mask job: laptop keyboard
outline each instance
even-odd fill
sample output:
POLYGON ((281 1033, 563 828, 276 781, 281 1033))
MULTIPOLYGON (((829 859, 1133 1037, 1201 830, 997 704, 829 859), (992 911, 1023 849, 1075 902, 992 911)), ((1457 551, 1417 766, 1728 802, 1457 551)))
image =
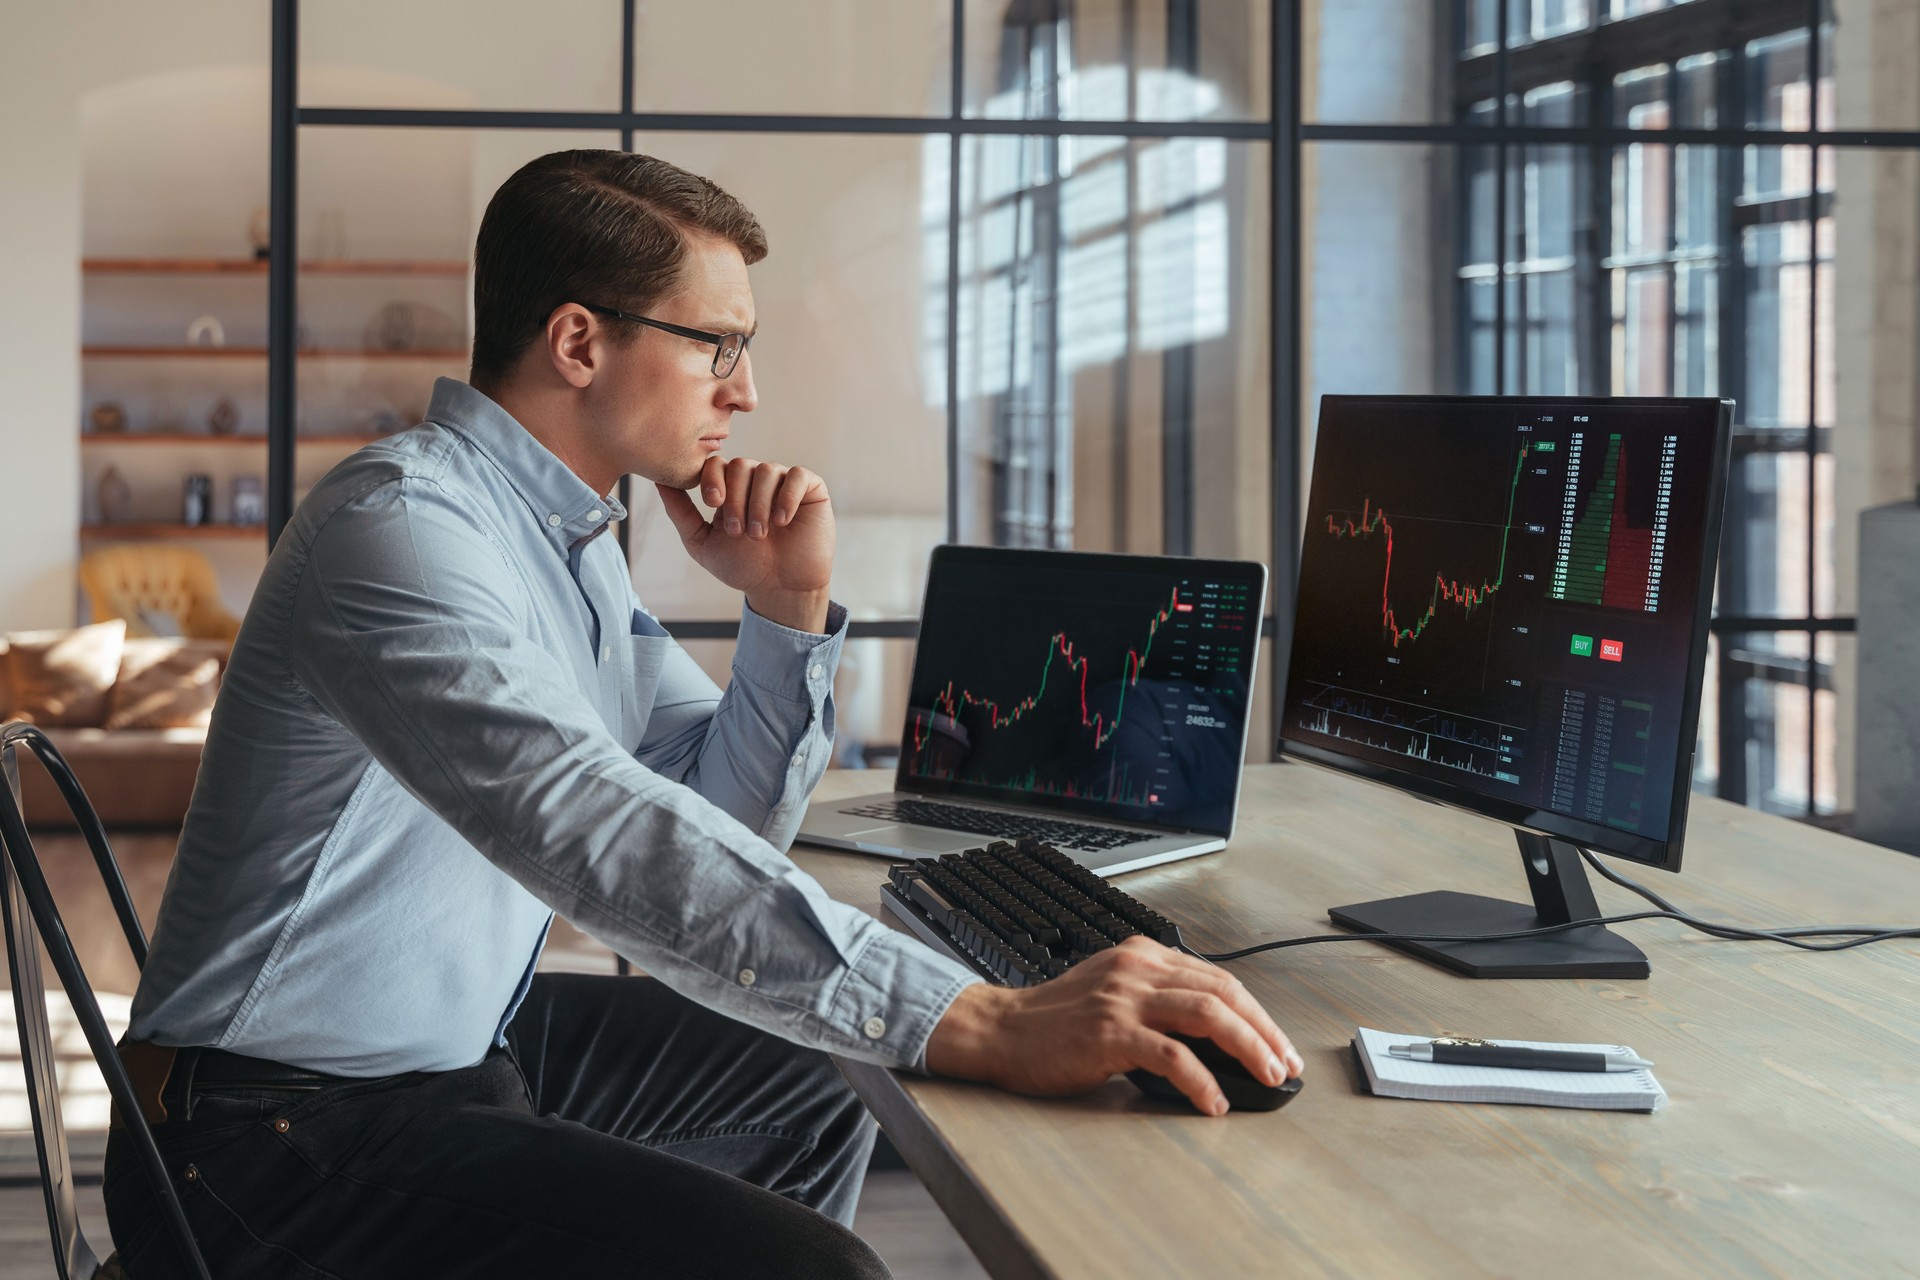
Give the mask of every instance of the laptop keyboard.
POLYGON ((1157 839, 1157 834, 982 809, 933 801, 909 799, 879 803, 842 810, 852 815, 925 826, 939 827, 1013 840, 1024 838, 1083 850, 1104 851, 1157 839))

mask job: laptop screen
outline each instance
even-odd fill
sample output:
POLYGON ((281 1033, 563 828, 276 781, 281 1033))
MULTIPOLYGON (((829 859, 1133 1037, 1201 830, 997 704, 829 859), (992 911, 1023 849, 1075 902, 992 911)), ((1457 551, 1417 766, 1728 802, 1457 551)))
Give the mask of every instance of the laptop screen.
POLYGON ((1245 742, 1267 571, 1259 563, 951 546, 933 551, 896 783, 900 790, 958 795, 1185 831, 1224 835, 1231 831, 1245 742))

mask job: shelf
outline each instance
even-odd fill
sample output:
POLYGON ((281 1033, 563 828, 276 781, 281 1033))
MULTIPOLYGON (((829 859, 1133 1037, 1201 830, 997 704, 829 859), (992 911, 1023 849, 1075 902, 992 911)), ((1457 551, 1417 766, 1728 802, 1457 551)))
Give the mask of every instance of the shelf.
MULTIPOLYGON (((266 445, 267 437, 259 434, 218 436, 207 433, 135 432, 113 433, 82 432, 79 439, 83 445, 94 444, 211 445, 221 446, 242 445, 266 445)), ((308 435, 296 437, 296 444, 352 445, 356 447, 389 437, 373 435, 308 435)))
MULTIPOLYGON (((82 260, 82 273, 100 275, 170 275, 267 276, 270 265, 263 259, 161 258, 87 258, 82 260)), ((370 276, 466 276, 470 265, 465 261, 405 260, 379 261, 333 260, 309 260, 298 263, 299 272, 307 274, 370 276)))
POLYGON ((106 524, 86 524, 81 526, 80 533, 83 540, 128 540, 162 538, 249 539, 264 541, 266 528, 262 525, 238 525, 213 523, 196 526, 154 522, 125 522, 106 524))
MULTIPOLYGON (((118 345, 91 345, 80 348, 82 357, 104 358, 265 359, 268 353, 265 347, 122 346, 118 345)), ((454 349, 383 350, 305 349, 296 351, 296 359, 445 360, 467 360, 471 352, 465 347, 454 349)))

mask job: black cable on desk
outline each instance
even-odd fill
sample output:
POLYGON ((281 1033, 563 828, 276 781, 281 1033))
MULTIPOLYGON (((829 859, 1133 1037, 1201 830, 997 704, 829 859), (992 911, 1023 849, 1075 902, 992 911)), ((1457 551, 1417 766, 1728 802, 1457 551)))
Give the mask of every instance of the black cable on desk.
POLYGON ((1338 933, 1277 940, 1217 954, 1204 954, 1182 943, 1180 949, 1195 957, 1217 964, 1276 949, 1336 942, 1466 942, 1510 940, 1546 936, 1572 930, 1652 919, 1672 919, 1715 937, 1734 940, 1771 941, 1809 951, 1838 951, 1875 942, 1920 937, 1920 927, 1864 926, 1802 926, 1769 930, 1749 929, 1702 920, 1674 906, 1658 894, 1608 868, 1584 848, 1581 856, 1604 877, 1653 903, 1658 910, 1573 921, 1526 930, 1487 934, 1432 934, 1338 933), (1800 939, 1812 937, 1842 937, 1848 940, 1828 943, 1805 942, 1800 939))

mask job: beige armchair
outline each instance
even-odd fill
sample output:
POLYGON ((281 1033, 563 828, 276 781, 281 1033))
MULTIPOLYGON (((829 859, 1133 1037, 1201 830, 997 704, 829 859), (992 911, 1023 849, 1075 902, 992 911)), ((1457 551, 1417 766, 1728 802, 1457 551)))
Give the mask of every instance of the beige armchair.
POLYGON ((198 551, 166 544, 144 543, 116 545, 89 552, 80 563, 79 576, 95 621, 124 617, 129 637, 156 635, 152 617, 162 614, 175 620, 178 634, 191 639, 233 640, 239 628, 239 620, 231 615, 220 601, 215 573, 211 564, 198 551))

